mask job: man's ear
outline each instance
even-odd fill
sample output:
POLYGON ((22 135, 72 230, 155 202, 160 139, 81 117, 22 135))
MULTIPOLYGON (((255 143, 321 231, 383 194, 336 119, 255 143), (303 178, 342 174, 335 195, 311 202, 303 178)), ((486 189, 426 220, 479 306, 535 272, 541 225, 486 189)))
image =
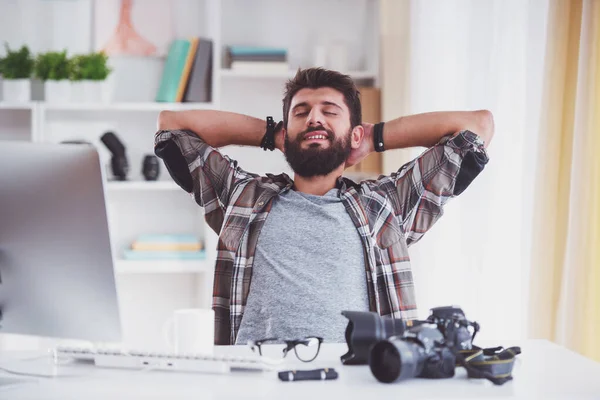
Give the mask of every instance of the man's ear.
POLYGON ((364 128, 362 125, 358 125, 353 128, 351 135, 351 148, 355 149, 359 148, 361 144, 364 137, 364 128))
POLYGON ((287 133, 287 131, 285 127, 282 127, 281 130, 281 141, 282 139, 281 149, 282 153, 286 154, 285 153, 285 140, 287 133))

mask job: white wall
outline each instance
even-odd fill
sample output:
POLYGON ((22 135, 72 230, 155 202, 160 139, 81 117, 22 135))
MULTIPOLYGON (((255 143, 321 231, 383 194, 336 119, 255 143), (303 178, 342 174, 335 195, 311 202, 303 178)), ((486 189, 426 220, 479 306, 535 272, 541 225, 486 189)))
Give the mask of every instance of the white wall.
MULTIPOLYGON (((164 21, 173 27, 175 36, 208 36, 216 40, 215 107, 261 117, 268 115, 281 118, 284 77, 268 78, 220 77, 220 52, 222 46, 233 44, 251 44, 284 46, 289 49, 292 67, 309 66, 313 60, 316 31, 348 47, 348 69, 372 71, 376 81, 378 70, 378 14, 375 0, 308 0, 303 2, 271 0, 173 0, 174 10, 164 21)), ((0 42, 7 40, 13 48, 27 43, 34 52, 68 49, 69 55, 88 51, 94 48, 93 0, 0 0, 0 42)), ((161 326, 172 309, 203 305, 204 297, 200 293, 210 287, 202 274, 138 274, 117 276, 126 344, 164 348, 161 326)), ((151 153, 158 111, 91 110, 45 110, 41 123, 42 139, 53 142, 71 139, 88 140, 97 146, 106 164, 111 156, 98 139, 105 131, 114 131, 126 144, 131 168, 130 179, 140 179, 141 161, 145 154, 151 153)), ((153 231, 178 229, 195 232, 202 237, 208 236, 197 206, 184 192, 124 192, 109 193, 109 211, 117 253, 139 233, 153 231)), ((114 102, 136 102, 153 101, 165 58, 113 57, 110 61, 115 70, 111 78, 115 82, 114 102)), ((282 154, 249 148, 228 147, 222 150, 238 160, 243 168, 256 173, 291 173, 282 154)), ((31 110, 0 110, 0 139, 32 140, 31 132, 34 127, 31 110)), ((7 348, 37 347, 41 342, 16 335, 2 335, 0 346, 7 348)), ((160 180, 169 180, 167 172, 163 167, 160 180)), ((139 6, 148 0, 138 0, 135 4, 139 6)))
MULTIPOLYGON (((410 27, 407 59, 409 63, 407 95, 403 111, 413 113, 446 110, 465 110, 490 109, 495 117, 496 134, 489 148, 490 162, 484 171, 462 195, 448 204, 443 217, 424 238, 410 249, 421 315, 426 316, 430 307, 449 304, 461 305, 469 317, 478 320, 482 326, 481 338, 498 340, 524 337, 529 264, 528 257, 531 229, 533 177, 535 162, 535 146, 539 134, 538 127, 548 2, 544 0, 439 1, 410 1, 410 27)), ((388 171, 398 168, 399 164, 388 158, 385 166, 388 171)), ((411 157, 417 156, 423 149, 413 149, 411 157)))

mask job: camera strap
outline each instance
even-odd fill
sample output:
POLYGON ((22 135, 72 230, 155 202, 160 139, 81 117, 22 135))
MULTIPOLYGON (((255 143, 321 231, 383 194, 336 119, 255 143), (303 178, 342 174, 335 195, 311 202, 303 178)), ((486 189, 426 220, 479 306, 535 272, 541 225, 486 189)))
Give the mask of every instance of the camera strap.
POLYGON ((512 379, 512 371, 517 355, 522 353, 520 347, 511 347, 506 349, 502 347, 488 348, 483 349, 475 346, 470 350, 462 350, 455 353, 457 365, 464 367, 467 371, 469 378, 482 379, 487 379, 496 385, 501 385, 512 379))

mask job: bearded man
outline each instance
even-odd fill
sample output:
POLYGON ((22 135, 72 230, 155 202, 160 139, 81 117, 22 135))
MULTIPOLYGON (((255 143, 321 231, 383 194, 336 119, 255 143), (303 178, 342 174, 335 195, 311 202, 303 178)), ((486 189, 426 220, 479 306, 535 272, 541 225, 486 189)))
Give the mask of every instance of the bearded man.
POLYGON ((173 179, 203 207, 208 225, 219 235, 213 293, 213 308, 215 312, 215 344, 240 344, 263 339, 298 339, 316 335, 329 342, 344 342, 346 321, 340 311, 374 311, 380 315, 409 320, 418 318, 408 247, 418 241, 439 218, 447 201, 463 192, 489 161, 486 151, 494 132, 493 116, 487 110, 435 112, 403 116, 384 123, 362 123, 360 94, 351 78, 338 72, 319 68, 298 70, 295 77, 287 82, 283 102, 283 121, 276 124, 270 117, 263 119, 223 111, 199 110, 160 113, 155 140, 155 153, 162 158, 173 179), (359 162, 372 152, 416 146, 428 147, 421 155, 389 175, 357 182, 342 176, 345 169, 359 162), (293 179, 284 173, 262 176, 245 171, 236 161, 220 153, 218 148, 227 145, 261 146, 265 149, 282 151, 294 172, 293 179))

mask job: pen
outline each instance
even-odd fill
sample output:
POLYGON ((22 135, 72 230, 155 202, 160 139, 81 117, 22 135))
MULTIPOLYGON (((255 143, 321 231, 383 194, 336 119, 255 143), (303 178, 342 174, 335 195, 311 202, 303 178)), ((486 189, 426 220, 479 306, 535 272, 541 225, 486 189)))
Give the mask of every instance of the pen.
POLYGON ((337 379, 338 373, 332 368, 320 368, 322 369, 308 370, 296 370, 282 371, 278 373, 279 379, 283 381, 291 381, 314 380, 332 380, 337 379))

